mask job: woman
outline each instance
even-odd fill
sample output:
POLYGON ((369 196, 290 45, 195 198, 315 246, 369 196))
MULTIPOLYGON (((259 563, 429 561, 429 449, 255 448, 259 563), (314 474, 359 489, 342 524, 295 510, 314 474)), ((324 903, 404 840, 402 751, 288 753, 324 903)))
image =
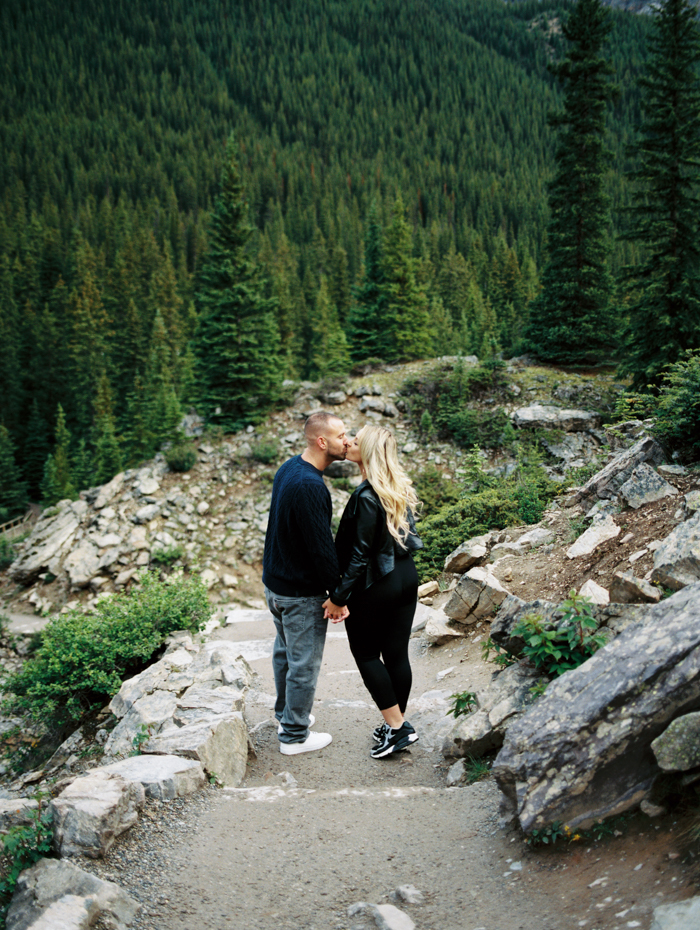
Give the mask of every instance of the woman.
POLYGON ((399 463, 395 439, 389 429, 368 424, 358 432, 347 453, 347 459, 359 465, 363 480, 349 500, 340 523, 336 543, 342 580, 327 602, 327 616, 338 623, 341 608, 347 605, 350 612, 346 624, 350 648, 366 685, 384 718, 384 723, 375 729, 373 736, 377 744, 370 753, 376 759, 404 750, 419 738, 404 716, 412 681, 408 647, 417 599, 417 573, 410 552, 423 546, 416 533, 413 514, 418 502, 412 483, 399 463))

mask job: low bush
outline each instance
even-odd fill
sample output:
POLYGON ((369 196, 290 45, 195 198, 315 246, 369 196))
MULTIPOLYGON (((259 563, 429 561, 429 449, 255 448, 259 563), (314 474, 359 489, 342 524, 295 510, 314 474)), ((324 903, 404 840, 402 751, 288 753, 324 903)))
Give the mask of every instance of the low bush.
POLYGON ((278 445, 272 440, 268 439, 264 439, 257 442, 252 448, 251 456, 253 460, 266 465, 274 463, 280 454, 278 445))
POLYGON ((171 565, 183 557, 185 553, 184 547, 180 545, 173 545, 165 548, 157 549, 152 550, 150 556, 152 562, 159 565, 171 565))
POLYGON ((197 463, 197 453, 194 444, 184 441, 175 444, 165 452, 165 456, 167 464, 170 470, 176 472, 187 472, 197 463))
POLYGON ((673 451, 676 451, 689 460, 696 460, 700 452, 700 350, 687 353, 686 357, 671 366, 662 384, 657 407, 657 419, 654 429, 654 434, 673 451))
POLYGON ((175 630, 199 631, 210 617, 213 610, 208 602, 206 588, 198 578, 186 579, 172 577, 160 582, 153 572, 144 572, 139 576, 141 584, 130 591, 99 602, 92 614, 84 614, 77 609, 53 618, 43 632, 40 646, 19 671, 9 676, 4 683, 5 697, 2 708, 9 714, 26 713, 36 721, 55 727, 78 722, 83 715, 111 698, 119 689, 123 680, 141 669, 161 647, 166 637, 175 630))
POLYGON ((426 515, 435 513, 446 505, 455 503, 459 500, 460 494, 459 486, 445 476, 435 465, 429 464, 421 471, 411 475, 416 493, 419 499, 423 504, 422 514, 426 515))
POLYGON ((446 715, 447 716, 452 716, 456 718, 460 716, 469 714, 477 705, 476 696, 475 692, 470 691, 456 692, 450 696, 451 706, 446 715))
POLYGON ((52 817, 44 795, 37 795, 38 804, 36 809, 31 813, 29 823, 10 828, 0 840, 0 925, 5 928, 5 915, 11 900, 20 874, 41 859, 50 856, 53 842, 52 817))
POLYGON ((2 535, 0 538, 0 570, 5 570, 11 565, 15 557, 15 550, 13 544, 2 535))

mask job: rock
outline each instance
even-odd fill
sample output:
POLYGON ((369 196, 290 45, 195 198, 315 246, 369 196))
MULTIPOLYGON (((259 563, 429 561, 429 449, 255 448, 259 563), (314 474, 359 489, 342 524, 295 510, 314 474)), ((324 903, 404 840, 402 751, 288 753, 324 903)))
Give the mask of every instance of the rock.
POLYGON ((463 761, 460 759, 449 768, 446 778, 446 787, 456 787, 464 783, 466 779, 466 776, 463 761))
POLYGON ((650 580, 676 591, 700 580, 700 511, 686 521, 678 525, 666 538, 654 553, 654 566, 650 580))
POLYGON ((509 593, 487 569, 477 567, 469 570, 461 579, 443 609, 445 614, 450 618, 464 624, 472 624, 495 613, 498 607, 509 593))
POLYGON ((596 522, 583 533, 566 552, 567 557, 571 559, 590 554, 602 543, 619 535, 621 529, 616 524, 611 516, 608 516, 603 519, 596 522))
POLYGON ((225 715, 235 711, 242 712, 245 705, 245 693, 232 686, 211 687, 211 681, 204 684, 196 684, 189 688, 182 697, 177 700, 177 706, 173 716, 174 722, 178 727, 208 719, 215 714, 225 715))
POLYGON ((609 462, 598 472, 589 479, 584 486, 575 493, 572 498, 572 504, 588 500, 591 504, 596 498, 611 499, 616 497, 621 487, 628 479, 636 467, 643 462, 654 464, 661 464, 664 460, 664 454, 659 444, 650 437, 642 437, 630 448, 622 452, 609 462))
POLYGON ((137 755, 97 769, 108 773, 117 773, 127 781, 141 784, 147 797, 163 800, 171 800, 175 798, 188 796, 206 785, 207 781, 200 763, 192 759, 187 759, 172 755, 137 755))
POLYGON ((75 589, 87 586, 91 579, 100 571, 100 558, 99 549, 85 540, 68 554, 63 563, 63 568, 67 573, 71 584, 75 589))
POLYGON ((106 506, 121 490, 123 485, 125 476, 123 472, 118 474, 106 484, 102 486, 96 499, 93 504, 94 510, 100 510, 106 506))
POLYGON ((450 732, 443 738, 442 753, 446 757, 480 756, 501 746, 508 726, 536 700, 531 692, 532 688, 542 677, 536 669, 523 659, 500 672, 489 686, 476 694, 477 707, 471 713, 457 719, 450 732))
POLYGON ((433 580, 418 586, 418 598, 428 597, 439 592, 439 585, 437 581, 433 580))
POLYGON ((335 406, 345 403, 347 399, 347 395, 341 390, 337 391, 331 391, 322 394, 320 399, 324 405, 335 406))
POLYGON ((529 548, 533 548, 550 543, 555 539, 555 534, 551 529, 543 527, 536 527, 518 538, 517 542, 521 546, 526 546, 529 548))
POLYGON ((197 513, 201 516, 208 512, 210 508, 209 502, 202 500, 197 504, 196 509, 197 513))
POLYGON ((137 484, 134 490, 137 497, 149 497, 156 493, 160 488, 160 482, 152 476, 144 476, 137 484))
POLYGON ((35 799, 25 798, 19 798, 11 800, 0 800, 0 834, 3 834, 13 827, 20 825, 25 825, 31 822, 38 807, 38 803, 35 799))
POLYGON ((364 413, 368 411, 374 411, 382 414, 385 412, 386 402, 385 400, 379 397, 364 396, 361 401, 359 407, 360 412, 364 413))
POLYGON ((393 898, 408 904, 418 905, 423 903, 424 897, 423 893, 417 889, 412 885, 402 885, 395 890, 392 895, 393 898))
POLYGON ((133 522, 140 524, 146 524, 158 516, 162 506, 162 502, 147 504, 136 511, 132 517, 133 522))
POLYGON ((662 603, 646 608, 647 620, 629 627, 579 667, 554 680, 533 707, 510 725, 492 771, 506 799, 506 807, 516 816, 525 834, 559 821, 571 827, 587 828, 594 822, 636 807, 647 797, 656 777, 662 772, 649 748, 675 717, 700 709, 700 627, 696 621, 700 606, 700 583, 687 587, 662 603))
POLYGON ((373 916, 378 930, 414 930, 415 925, 409 915, 390 904, 383 904, 374 907, 373 916))
POLYGON ((30 868, 21 873, 6 917, 6 930, 86 930, 99 920, 114 930, 127 930, 140 910, 140 905, 116 884, 102 880, 67 861, 51 859, 41 859, 30 868))
POLYGON ((215 585, 219 583, 219 578, 216 572, 211 569, 206 569, 202 571, 200 576, 201 580, 207 589, 211 588, 215 585))
POLYGON ((127 756, 137 748, 138 741, 145 732, 151 735, 157 733, 171 721, 177 706, 177 698, 171 691, 158 690, 137 699, 111 732, 105 746, 105 756, 127 756))
POLYGON ((654 502, 666 497, 678 495, 679 491, 663 478, 652 468, 643 461, 633 471, 631 475, 620 488, 619 494, 634 510, 646 504, 654 502))
POLYGON ((397 406, 391 402, 386 402, 384 410, 384 416, 391 418, 397 418, 399 415, 399 410, 397 406))
POLYGON ((248 752, 248 732, 241 713, 236 712, 224 715, 212 715, 209 719, 178 728, 172 727, 145 743, 142 748, 142 752, 166 755, 174 754, 199 761, 208 775, 214 776, 225 785, 234 787, 239 785, 245 774, 248 752))
POLYGON ((54 846, 60 857, 83 855, 93 858, 105 856, 117 837, 134 825, 145 802, 145 792, 141 785, 127 780, 120 775, 97 770, 77 779, 52 800, 50 806, 53 814, 54 846))
POLYGON ((143 526, 137 526, 132 529, 126 541, 126 545, 129 550, 137 551, 140 550, 148 550, 150 547, 147 538, 147 529, 143 526))
POLYGON ((558 407, 535 404, 530 406, 517 409, 513 412, 512 417, 514 425, 523 428, 554 428, 569 432, 588 430, 600 426, 602 419, 600 415, 589 411, 557 408, 558 407))
POLYGON ((488 555, 488 547, 492 539, 492 534, 488 533, 465 541, 445 559, 444 572, 463 573, 488 555))
POLYGON ((347 478, 359 475, 359 467, 356 463, 348 461, 334 461, 324 470, 324 475, 329 477, 336 478, 343 477, 347 478))
POLYGON ((464 637, 464 633, 450 625, 448 619, 442 611, 436 611, 426 607, 428 613, 424 630, 424 634, 429 643, 436 645, 443 645, 456 639, 464 637))
POLYGON ((236 587, 238 584, 238 579, 234 576, 227 573, 222 574, 222 581, 225 587, 236 587))
POLYGON ((622 572, 618 571, 614 573, 610 589, 610 600, 616 603, 657 603, 661 598, 661 590, 643 579, 636 578, 633 571, 622 572))
POLYGON ((692 515, 699 511, 700 511, 700 490, 695 490, 684 494, 684 509, 688 515, 692 515))
POLYGON ((654 920, 649 930, 691 930, 700 926, 700 895, 695 897, 671 904, 665 904, 655 908, 653 912, 654 920))
POLYGON ((608 604, 610 601, 610 596, 607 590, 603 587, 599 585, 593 580, 589 578, 581 587, 579 591, 579 595, 587 598, 596 604, 608 604))
POLYGON ((643 800, 640 805, 640 811, 651 818, 661 817, 668 813, 667 808, 653 803, 647 800, 643 800))
POLYGON ((130 580, 137 574, 136 568, 130 568, 118 573, 114 581, 115 588, 124 588, 130 580))
POLYGON ((687 771, 700 765, 700 712, 696 712, 677 717, 663 733, 652 742, 651 746, 660 768, 666 771, 687 771))
POLYGON ((64 556, 69 552, 82 518, 88 508, 84 501, 62 501, 54 508, 49 508, 36 524, 18 556, 9 568, 8 573, 12 581, 27 585, 37 578, 39 574, 48 570, 57 576, 64 556))
POLYGON ((575 432, 573 433, 565 433, 561 439, 557 441, 543 439, 542 444, 549 453, 563 462, 565 466, 572 467, 576 461, 589 460, 598 452, 601 443, 588 432, 575 432))

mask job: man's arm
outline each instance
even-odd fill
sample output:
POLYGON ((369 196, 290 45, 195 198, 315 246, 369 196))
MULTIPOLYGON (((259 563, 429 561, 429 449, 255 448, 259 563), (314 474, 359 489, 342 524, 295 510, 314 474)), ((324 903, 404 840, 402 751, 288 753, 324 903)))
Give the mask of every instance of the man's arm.
POLYGON ((304 545, 321 583, 323 590, 330 591, 338 584, 340 577, 338 560, 331 528, 332 506, 330 496, 326 488, 312 484, 303 485, 303 493, 298 494, 295 502, 297 521, 304 545))

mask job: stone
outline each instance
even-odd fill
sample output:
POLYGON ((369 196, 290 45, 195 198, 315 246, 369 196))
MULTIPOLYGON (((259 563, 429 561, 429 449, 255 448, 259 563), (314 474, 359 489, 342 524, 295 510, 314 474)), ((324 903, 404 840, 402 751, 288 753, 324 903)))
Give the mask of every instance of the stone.
POLYGON ((565 551, 569 560, 590 554, 603 543, 619 535, 620 529, 610 515, 594 523, 565 551))
POLYGON ((686 521, 678 525, 663 541, 654 553, 654 565, 651 580, 675 591, 700 580, 700 510, 686 521))
POLYGON ((102 880, 65 860, 41 859, 20 874, 6 917, 6 930, 86 930, 100 920, 112 930, 127 930, 140 910, 139 903, 114 883, 102 880))
POLYGON ((132 551, 145 550, 150 548, 147 538, 147 530, 145 526, 137 526, 132 529, 126 541, 127 548, 132 551))
POLYGON ((543 527, 536 527, 518 538, 518 543, 521 547, 526 546, 530 548, 535 548, 553 542, 555 538, 555 534, 551 529, 543 527))
POLYGON ((384 409, 384 416, 391 418, 399 418, 399 410, 397 406, 391 402, 386 402, 384 409))
POLYGON ((129 781, 117 774, 95 770, 89 774, 76 779, 51 801, 50 807, 53 815, 54 846, 60 857, 83 855, 93 858, 104 857, 113 844, 116 838, 135 824, 145 802, 145 793, 142 785, 129 781))
POLYGON ((386 401, 380 397, 364 396, 359 405, 360 412, 365 413, 369 411, 373 411, 382 414, 384 413, 386 405, 386 401))
POLYGON ((32 820, 38 807, 38 800, 27 798, 16 798, 18 799, 0 800, 0 834, 4 834, 10 829, 17 826, 29 824, 32 820))
POLYGON ((324 404, 331 406, 337 406, 343 404, 347 399, 345 392, 338 390, 340 391, 333 391, 327 392, 321 395, 321 399, 324 404))
POLYGON ((472 624, 495 613, 498 607, 509 593, 494 576, 487 569, 476 567, 469 570, 461 579, 443 609, 445 614, 450 618, 464 624, 472 624))
POLYGON ((207 589, 209 589, 219 583, 219 578, 217 573, 211 569, 206 569, 201 572, 200 579, 207 589))
POLYGON ((661 735, 676 716, 700 710, 700 627, 696 621, 700 606, 700 584, 693 584, 656 605, 644 608, 647 620, 630 626, 580 666, 550 683, 545 694, 526 712, 510 725, 492 771, 505 798, 504 813, 512 813, 526 834, 559 821, 571 828, 587 829, 593 823, 640 806, 661 771, 649 746, 661 735))
POLYGON ((426 607, 430 612, 427 618, 424 630, 424 634, 429 643, 436 645, 443 645, 447 643, 463 637, 464 632, 449 625, 448 619, 442 611, 436 611, 426 607))
POLYGON ((425 629, 428 621, 434 612, 431 606, 426 603, 418 603, 416 609, 412 626, 412 632, 420 631, 425 629))
POLYGON ((666 771, 687 771, 700 765, 700 712, 695 712, 677 717, 663 733, 652 742, 651 746, 660 768, 666 771))
POLYGON ((145 731, 150 735, 157 733, 171 721, 177 706, 177 698, 171 691, 156 690, 137 699, 111 732, 105 746, 105 756, 128 756, 137 746, 138 740, 145 731))
POLYGON ((661 598, 661 590, 644 579, 636 578, 633 571, 615 571, 610 587, 610 600, 615 603, 657 603, 661 598))
POLYGON ((643 800, 640 805, 641 812, 653 819, 654 818, 664 816, 668 811, 666 807, 652 803, 651 801, 643 800))
POLYGON ((373 917, 378 930, 414 930, 415 925, 409 915, 390 904, 374 905, 372 912, 373 917))
POLYGON ((97 547, 101 549, 119 546, 121 543, 121 537, 115 533, 108 533, 103 536, 95 537, 93 541, 97 547))
POLYGON ((147 476, 140 480, 135 489, 135 494, 139 497, 149 497, 156 493, 160 488, 160 482, 155 478, 151 476, 147 476))
POLYGON ((238 584, 238 579, 234 576, 225 572, 222 576, 222 581, 225 587, 236 587, 238 584))
POLYGON ((588 579, 581 587, 579 591, 579 595, 587 598, 596 604, 608 604, 610 601, 610 596, 607 590, 603 587, 599 585, 592 579, 588 579))
POLYGON ((572 503, 587 501, 591 504, 597 499, 612 499, 616 497, 621 487, 628 479, 636 467, 643 462, 654 464, 661 464, 664 460, 664 454, 660 445, 650 437, 644 436, 637 441, 633 446, 619 454, 588 480, 585 485, 572 495, 572 503))
POLYGON ((91 579, 100 571, 100 557, 99 550, 85 539, 68 554, 63 563, 63 568, 67 573, 72 587, 79 588, 87 586, 91 579))
POLYGON ((200 516, 203 515, 209 511, 210 507, 209 502, 202 500, 197 504, 196 509, 197 512, 200 516))
POLYGON ((574 463, 582 459, 589 460, 599 451, 600 443, 588 432, 565 433, 560 440, 554 441, 544 438, 541 443, 549 453, 556 458, 560 459, 565 467, 573 467, 574 463))
POLYGON ((447 773, 446 780, 446 787, 456 787, 464 783, 466 779, 466 775, 463 762, 461 759, 451 765, 447 773))
POLYGON ((643 461, 633 471, 631 475, 624 484, 620 487, 619 494, 632 509, 638 509, 642 506, 659 500, 663 498, 678 495, 679 491, 663 478, 652 468, 643 461))
POLYGON ((120 774, 126 781, 141 783, 147 797, 162 800, 169 800, 190 795, 206 786, 207 782, 202 766, 197 760, 183 758, 173 755, 142 755, 127 758, 102 767, 98 771, 120 774))
POLYGON ((419 598, 429 597, 435 594, 439 593, 439 585, 437 581, 433 580, 418 586, 417 594, 419 598))
POLYGON ((38 520, 19 554, 7 571, 11 580, 26 585, 38 578, 39 574, 48 570, 58 575, 63 557, 69 552, 87 507, 84 501, 65 501, 58 504, 56 508, 51 508, 38 520))
POLYGON ((402 885, 397 888, 393 894, 394 899, 408 904, 419 905, 423 903, 424 899, 424 894, 412 885, 402 885))
POLYGON ((140 524, 144 524, 148 523, 159 515, 163 503, 152 503, 144 506, 137 510, 132 517, 133 522, 140 524))
POLYGON ((653 921, 649 930, 691 930, 700 926, 700 895, 695 897, 671 904, 665 904, 655 908, 653 912, 653 921))
POLYGON ((517 409, 512 414, 513 425, 523 428, 554 428, 569 432, 588 430, 600 426, 602 419, 600 415, 589 411, 570 409, 563 409, 552 406, 535 404, 530 406, 517 409))
POLYGON ((501 671, 486 688, 476 694, 476 709, 470 713, 457 719, 451 730, 444 738, 441 751, 446 758, 472 756, 478 757, 501 746, 508 726, 531 706, 536 699, 530 689, 543 678, 536 669, 522 660, 501 671))
POLYGON ((130 568, 118 573, 114 581, 115 588, 124 588, 130 580, 137 574, 137 570, 134 568, 130 568))
POLYGON ((121 491, 124 481, 125 476, 123 472, 118 474, 106 484, 102 486, 96 499, 93 504, 94 510, 101 510, 121 491))
POLYGON ((203 684, 193 684, 177 701, 177 706, 173 716, 173 721, 177 726, 181 726, 207 719, 216 714, 226 714, 236 711, 243 712, 245 704, 245 696, 244 692, 230 685, 212 688, 210 681, 203 684))
POLYGON ((209 719, 182 727, 172 727, 146 742, 142 747, 142 752, 166 755, 174 754, 199 761, 208 775, 214 776, 226 786, 237 787, 241 782, 245 774, 248 752, 248 732, 241 713, 236 712, 224 715, 213 715, 209 719))
POLYGON ((444 572, 461 573, 466 571, 478 562, 485 558, 488 553, 488 546, 491 540, 491 534, 484 534, 465 541, 445 559, 444 572))
POLYGON ((334 461, 324 470, 324 475, 333 478, 349 478, 359 475, 359 467, 356 463, 348 461, 334 461))
POLYGON ((684 509, 688 515, 692 515, 699 511, 700 511, 700 490, 695 490, 684 494, 684 509))

